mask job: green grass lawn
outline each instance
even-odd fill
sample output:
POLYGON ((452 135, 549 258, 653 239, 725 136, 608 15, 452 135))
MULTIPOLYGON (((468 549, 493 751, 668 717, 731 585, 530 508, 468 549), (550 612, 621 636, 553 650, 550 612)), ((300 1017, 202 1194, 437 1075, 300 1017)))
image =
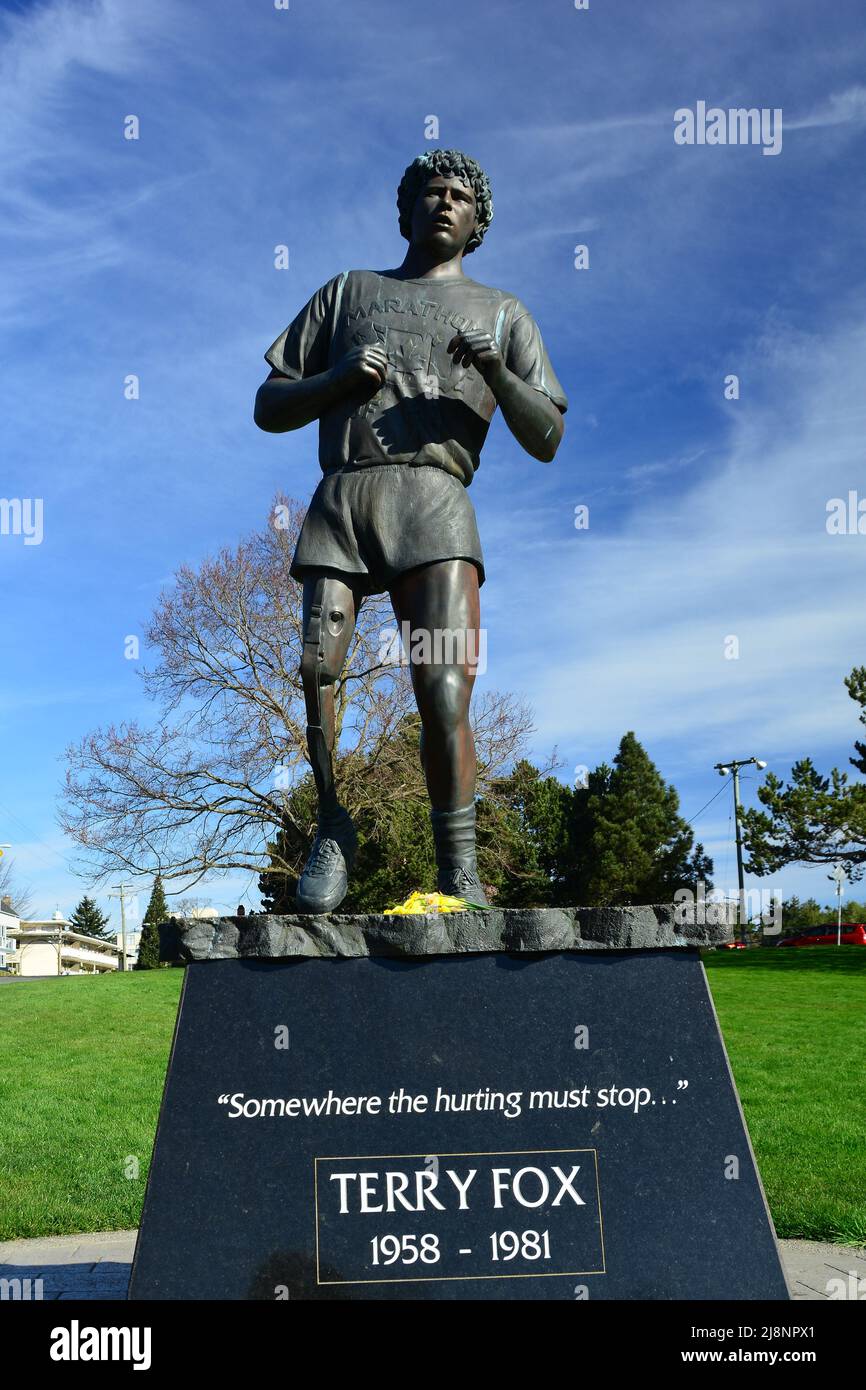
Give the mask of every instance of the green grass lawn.
MULTIPOLYGON (((0 1239, 137 1226, 182 978, 180 969, 3 984, 0 994, 0 1239)), ((866 1025, 866 949, 842 948, 706 953, 705 965, 779 1236, 866 1243, 866 1025)))
POLYGON ((0 993, 0 1238, 130 1228, 138 1224, 183 975, 179 968, 154 971, 4 983, 0 993))
POLYGON ((845 946, 707 953, 704 963, 778 1236, 866 1245, 866 949, 845 946))

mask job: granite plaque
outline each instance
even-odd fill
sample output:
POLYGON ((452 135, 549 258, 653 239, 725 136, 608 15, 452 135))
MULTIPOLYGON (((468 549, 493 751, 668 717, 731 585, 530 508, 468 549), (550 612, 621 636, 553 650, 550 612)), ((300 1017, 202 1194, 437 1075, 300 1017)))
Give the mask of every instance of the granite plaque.
POLYGON ((636 1299, 786 1299, 788 1295, 773 1231, 698 951, 638 949, 335 959, 226 959, 193 962, 187 969, 129 1295, 138 1299, 636 1299))

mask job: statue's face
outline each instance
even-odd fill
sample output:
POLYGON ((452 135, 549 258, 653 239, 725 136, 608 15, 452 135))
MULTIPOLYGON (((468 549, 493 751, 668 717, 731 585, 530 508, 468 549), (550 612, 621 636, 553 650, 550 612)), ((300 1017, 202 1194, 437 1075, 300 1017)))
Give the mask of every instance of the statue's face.
POLYGON ((453 255, 464 248, 476 226, 476 202, 473 190, 457 178, 434 174, 417 197, 412 215, 412 243, 450 251, 453 255))

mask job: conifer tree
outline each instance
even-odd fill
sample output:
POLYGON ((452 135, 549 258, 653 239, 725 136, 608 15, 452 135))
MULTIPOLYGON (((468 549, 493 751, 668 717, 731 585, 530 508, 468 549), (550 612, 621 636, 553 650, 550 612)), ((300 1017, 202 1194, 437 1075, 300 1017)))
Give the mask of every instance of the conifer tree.
POLYGON ((139 946, 137 963, 135 968, 140 970, 157 968, 160 964, 160 954, 158 925, 167 921, 169 916, 161 876, 157 875, 143 922, 139 946))
POLYGON ((102 912, 94 900, 85 894, 69 918, 73 930, 98 939, 106 939, 114 934, 106 929, 110 926, 110 917, 102 912))
POLYGON ((597 905, 671 902, 678 888, 695 888, 699 879, 711 888, 712 862, 695 842, 690 825, 679 815, 679 798, 674 787, 665 783, 650 757, 631 731, 622 738, 612 767, 602 766, 590 777, 580 810, 584 824, 577 887, 579 903, 597 905))

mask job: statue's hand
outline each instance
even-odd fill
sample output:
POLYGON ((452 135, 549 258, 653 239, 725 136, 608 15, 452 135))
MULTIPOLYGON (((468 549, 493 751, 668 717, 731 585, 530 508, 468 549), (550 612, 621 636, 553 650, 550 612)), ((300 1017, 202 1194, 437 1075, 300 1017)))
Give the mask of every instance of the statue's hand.
POLYGON ((332 370, 334 380, 344 386, 347 392, 354 392, 360 389, 365 390, 371 397, 386 381, 388 361, 385 350, 379 344, 364 344, 354 348, 337 361, 332 370))
POLYGON ((484 331, 475 330, 456 333, 447 346, 447 350, 452 356, 455 365, 475 366, 493 391, 507 370, 499 347, 492 335, 484 331))

